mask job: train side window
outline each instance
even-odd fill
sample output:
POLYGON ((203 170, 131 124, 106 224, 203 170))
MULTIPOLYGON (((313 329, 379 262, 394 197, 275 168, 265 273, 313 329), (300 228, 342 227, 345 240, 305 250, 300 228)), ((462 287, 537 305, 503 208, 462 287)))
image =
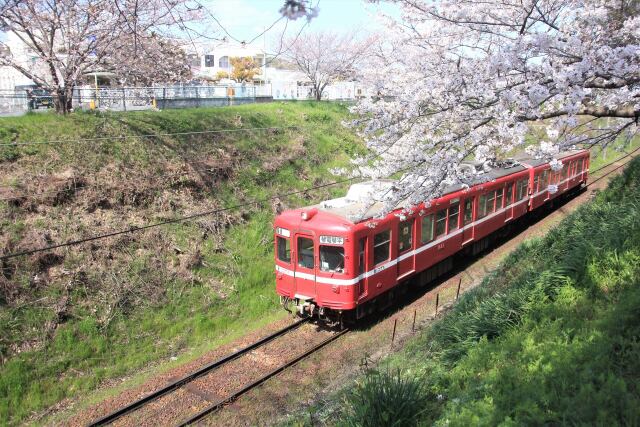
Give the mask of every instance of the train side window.
POLYGON ((297 247, 298 265, 305 268, 312 269, 314 268, 314 243, 312 239, 302 237, 298 237, 297 242, 297 247))
POLYGON ((465 199, 464 204, 463 225, 466 225, 472 222, 473 216, 473 198, 469 198, 465 199))
POLYGON ((449 226, 448 228, 450 233, 454 230, 458 229, 459 215, 459 211, 460 207, 459 202, 457 202, 450 205, 448 212, 449 217, 448 222, 449 226))
POLYGON ((330 246, 320 245, 320 267, 321 271, 328 272, 343 273, 345 265, 344 254, 344 248, 337 246, 330 246))
POLYGON ((563 166, 561 174, 562 180, 565 180, 567 178, 568 174, 568 165, 565 163, 563 166))
POLYGON ((365 258, 366 251, 367 237, 364 237, 359 240, 359 262, 358 260, 359 266, 359 274, 361 274, 365 272, 366 268, 366 256, 365 258))
POLYGON ((430 214, 422 218, 421 235, 421 243, 424 244, 433 240, 434 238, 434 215, 430 214))
POLYGON ((494 212, 495 208, 494 209, 494 204, 496 197, 496 191, 491 191, 493 192, 488 193, 487 204, 485 210, 487 214, 490 213, 494 212))
POLYGON ((436 232, 436 237, 446 234, 446 225, 447 213, 447 209, 444 209, 437 212, 436 213, 436 224, 435 228, 436 232))
POLYGON ((277 251, 278 259, 283 262, 287 263, 291 263, 291 256, 290 239, 278 236, 277 237, 277 251))
POLYGON ((496 211, 502 208, 503 206, 503 200, 504 188, 502 188, 497 190, 496 201, 496 211))
POLYGON ((511 182, 512 183, 508 183, 507 187, 506 196, 506 200, 505 205, 507 206, 513 203, 513 183, 511 182))
POLYGON ((577 162, 577 173, 581 173, 583 168, 583 159, 579 159, 577 162))
POLYGON ((479 219, 484 217, 488 214, 486 210, 488 194, 484 194, 479 196, 478 211, 477 218, 479 219))
POLYGON ((534 193, 539 191, 538 188, 540 176, 536 174, 537 175, 534 175, 533 187, 533 191, 534 193))
POLYGON ((410 219, 399 223, 398 246, 398 251, 403 252, 408 250, 412 248, 413 224, 414 219, 410 219))
POLYGON ((519 201, 523 199, 527 194, 528 180, 524 179, 526 180, 521 180, 517 182, 516 196, 516 200, 519 201))
POLYGON ((548 186, 549 170, 544 170, 541 176, 540 184, 541 190, 545 190, 548 186))
POLYGON ((375 265, 379 264, 388 260, 390 256, 390 248, 391 230, 387 230, 374 235, 374 263, 375 265))

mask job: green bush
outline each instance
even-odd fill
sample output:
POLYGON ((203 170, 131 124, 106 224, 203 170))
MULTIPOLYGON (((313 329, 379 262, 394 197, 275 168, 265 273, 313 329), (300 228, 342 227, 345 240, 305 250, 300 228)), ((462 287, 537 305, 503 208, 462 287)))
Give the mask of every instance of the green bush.
POLYGON ((420 378, 402 375, 399 370, 394 371, 369 371, 361 382, 357 383, 355 387, 345 397, 347 409, 339 424, 346 427, 410 426, 418 425, 420 415, 426 408, 426 389, 420 378))

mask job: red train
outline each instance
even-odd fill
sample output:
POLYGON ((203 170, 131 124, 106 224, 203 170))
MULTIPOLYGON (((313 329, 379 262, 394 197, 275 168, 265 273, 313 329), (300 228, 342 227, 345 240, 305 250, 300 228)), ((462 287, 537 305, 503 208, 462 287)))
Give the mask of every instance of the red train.
POLYGON ((477 184, 465 189, 461 186, 451 187, 429 204, 417 205, 407 213, 399 209, 381 218, 375 218, 382 210, 382 204, 375 204, 362 214, 373 186, 391 185, 391 181, 374 181, 353 185, 346 196, 312 206, 286 211, 274 219, 276 288, 286 309, 293 302, 301 316, 316 316, 325 321, 358 319, 378 308, 388 305, 402 285, 409 283, 426 284, 453 267, 452 255, 463 250, 476 254, 486 248, 493 232, 573 189, 577 189, 586 183, 589 164, 589 150, 562 152, 556 158, 564 163, 562 169, 555 172, 547 161, 525 158, 507 163, 481 174, 477 184))

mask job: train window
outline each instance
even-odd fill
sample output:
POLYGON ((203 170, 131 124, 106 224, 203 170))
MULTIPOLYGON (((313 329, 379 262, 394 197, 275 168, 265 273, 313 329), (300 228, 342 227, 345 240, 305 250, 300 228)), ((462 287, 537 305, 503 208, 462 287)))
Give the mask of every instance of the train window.
POLYGON ((436 215, 436 220, 435 231, 436 237, 446 234, 446 225, 447 213, 447 209, 443 209, 443 210, 437 212, 436 215))
POLYGON ((550 170, 544 170, 541 176, 540 184, 541 190, 545 190, 548 185, 549 171, 550 170))
POLYGON ((493 192, 487 193, 486 206, 485 210, 486 214, 494 212, 494 204, 496 196, 496 191, 491 191, 493 192))
POLYGON ((449 226, 449 232, 458 229, 459 213, 459 202, 450 205, 449 210, 449 218, 448 222, 449 226))
POLYGON ((533 191, 536 192, 540 190, 538 190, 539 180, 540 176, 539 175, 535 175, 534 177, 533 186, 533 191))
POLYGON ((312 239, 302 237, 298 237, 297 242, 298 265, 305 268, 312 269, 314 268, 314 243, 312 239))
POLYGON ((521 180, 517 182, 516 195, 516 199, 517 201, 521 200, 527 195, 528 181, 526 178, 525 180, 521 180))
POLYGON ((361 274, 365 272, 366 267, 365 248, 366 250, 367 237, 364 237, 359 240, 359 273, 361 274))
POLYGON ((291 257, 290 242, 288 238, 277 236, 277 255, 279 260, 283 262, 290 263, 291 261, 291 257))
POLYGON ((399 222, 398 247, 398 251, 403 252, 412 248, 413 219, 399 222))
POLYGON ((478 210, 477 219, 482 218, 486 216, 487 215, 487 211, 486 210, 488 194, 484 194, 479 196, 478 210))
POLYGON ((343 273, 344 271, 344 248, 337 246, 328 246, 320 245, 320 267, 321 271, 343 273))
POLYGON ((430 215, 423 217, 422 221, 421 236, 421 243, 424 244, 434 239, 434 215, 430 213, 430 215))
POLYGON ((582 172, 583 166, 583 159, 579 159, 577 162, 577 172, 580 173, 582 172))
POLYGON ((507 206, 513 203, 513 183, 509 183, 507 186, 506 197, 505 205, 507 206))
POLYGON ((564 164, 562 168, 561 177, 562 175, 562 180, 566 179, 567 177, 568 169, 568 165, 566 164, 564 164))
POLYGON ((472 217, 473 213, 472 209, 473 205, 473 198, 469 198, 465 200, 464 204, 464 208, 463 225, 466 225, 472 222, 472 217))
POLYGON ((388 260, 390 255, 390 243, 391 233, 390 229, 374 235, 374 264, 378 264, 384 262, 388 260))
POLYGON ((497 190, 496 199, 496 210, 498 210, 502 208, 503 206, 503 200, 504 188, 500 188, 502 189, 497 190))

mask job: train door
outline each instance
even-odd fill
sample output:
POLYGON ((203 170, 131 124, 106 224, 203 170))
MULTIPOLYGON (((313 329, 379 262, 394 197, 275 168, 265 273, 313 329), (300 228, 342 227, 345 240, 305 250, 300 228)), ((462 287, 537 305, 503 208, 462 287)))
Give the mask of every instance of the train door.
POLYGON ((513 191, 514 184, 513 182, 509 182, 506 187, 506 191, 504 203, 505 207, 507 207, 506 210, 505 222, 509 221, 509 220, 513 219, 513 191))
POLYGON ((414 256, 412 251, 413 245, 414 226, 415 220, 412 218, 400 222, 398 226, 397 242, 398 246, 398 270, 397 274, 399 279, 404 277, 415 271, 414 262, 414 256))
POLYGON ((316 256, 315 246, 313 236, 301 234, 297 234, 296 241, 295 283, 296 289, 296 298, 309 299, 316 297, 316 278, 315 274, 316 256))
POLYGON ((357 285, 357 297, 358 299, 366 295, 366 280, 365 274, 367 270, 368 237, 365 236, 359 239, 358 252, 358 266, 359 282, 357 285))
POLYGON ((473 215, 474 197, 467 197, 463 202, 463 225, 463 237, 462 246, 474 240, 474 228, 472 224, 473 220, 473 215))

